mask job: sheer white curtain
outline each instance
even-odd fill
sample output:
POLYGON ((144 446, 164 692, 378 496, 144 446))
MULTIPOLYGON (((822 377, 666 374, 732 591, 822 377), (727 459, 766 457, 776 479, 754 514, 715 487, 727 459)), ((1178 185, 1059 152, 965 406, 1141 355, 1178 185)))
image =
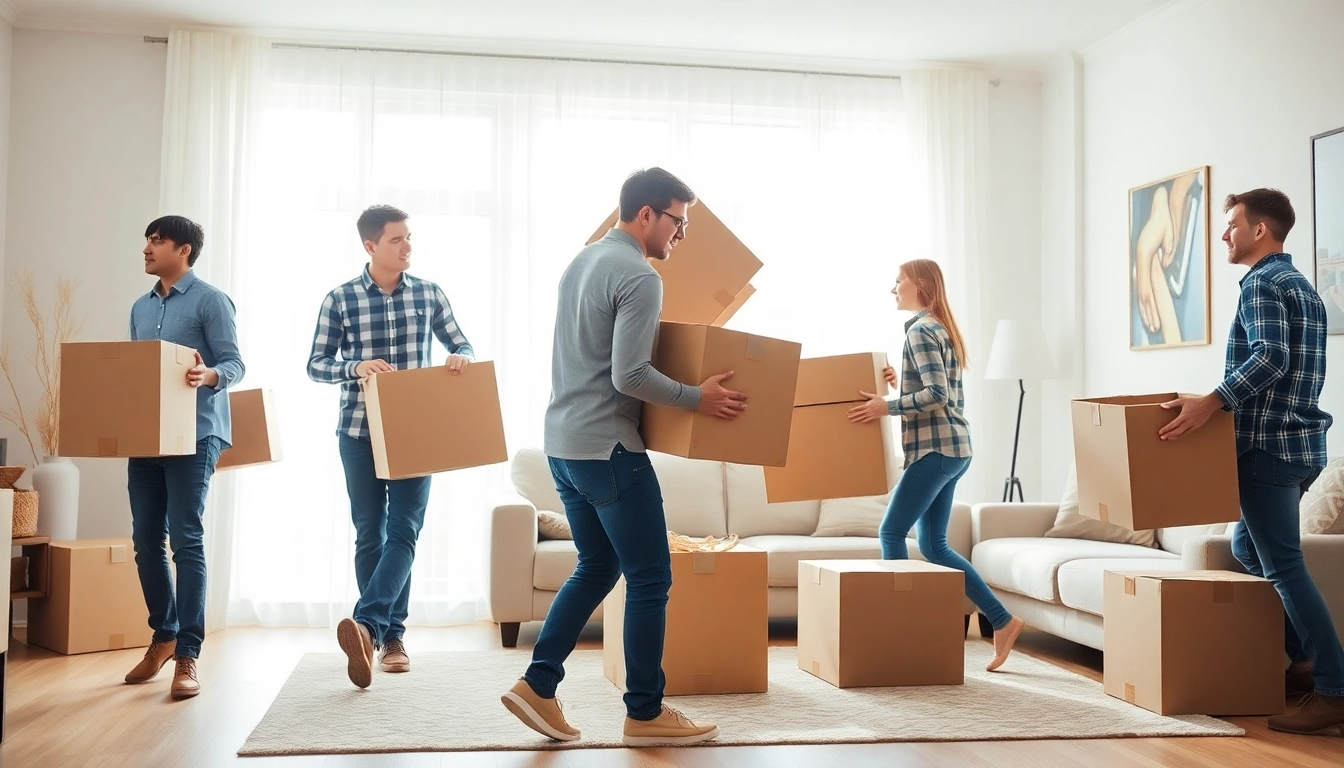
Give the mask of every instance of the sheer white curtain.
MULTIPOLYGON (((926 229, 919 237, 926 238, 928 257, 937 260, 943 268, 951 305, 966 341, 971 364, 963 376, 968 415, 973 431, 973 439, 983 434, 983 365, 988 353, 994 319, 981 312, 983 261, 987 256, 985 242, 989 173, 988 130, 988 77, 983 71, 959 69, 923 69, 901 75, 906 104, 914 185, 926 195, 918 204, 926 229)), ((958 490, 958 498, 977 501, 996 498, 984 461, 973 461, 958 490)))
MULTIPOLYGON (((908 176, 901 88, 896 80, 280 47, 273 51, 244 200, 249 223, 245 257, 235 262, 233 284, 252 384, 265 380, 280 395, 285 461, 239 473, 230 620, 235 623, 327 625, 347 614, 356 597, 351 524, 336 445, 337 387, 309 382, 304 371, 317 309, 326 291, 358 274, 366 261, 353 225, 360 210, 373 203, 391 203, 411 213, 412 273, 441 283, 479 357, 496 361, 509 448, 539 446, 550 381, 551 335, 558 277, 589 234, 615 208, 620 184, 631 170, 660 164, 682 177, 766 264, 754 283, 759 291, 734 320, 734 327, 801 341, 808 356, 874 349, 899 351, 900 329, 889 291, 916 190, 908 176)), ((484 534, 491 502, 509 487, 506 466, 496 466, 437 475, 413 573, 411 624, 446 624, 484 618, 484 534)))
MULTIPOLYGON (((251 135, 270 45, 255 38, 224 33, 172 30, 169 35, 161 166, 160 214, 184 215, 203 225, 206 241, 194 269, 201 278, 229 293, 234 293, 234 264, 242 258, 238 245, 246 226, 242 203, 251 135)), ((223 629, 227 614, 237 493, 236 475, 226 471, 215 476, 205 510, 205 539, 208 576, 207 629, 223 629)), ((249 371, 241 386, 247 387, 256 380, 249 371)), ((244 360, 249 363, 247 347, 243 347, 244 360)))

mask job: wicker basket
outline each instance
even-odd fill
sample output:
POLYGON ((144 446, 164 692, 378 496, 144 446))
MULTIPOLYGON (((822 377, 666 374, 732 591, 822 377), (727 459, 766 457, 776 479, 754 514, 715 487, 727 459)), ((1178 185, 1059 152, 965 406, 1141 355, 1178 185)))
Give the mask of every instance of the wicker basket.
POLYGON ((0 466, 0 489, 5 489, 14 488, 15 484, 27 469, 27 467, 21 466, 0 466))
POLYGON ((12 538, 22 538, 35 536, 37 531, 38 511, 38 495, 37 491, 14 489, 12 538))

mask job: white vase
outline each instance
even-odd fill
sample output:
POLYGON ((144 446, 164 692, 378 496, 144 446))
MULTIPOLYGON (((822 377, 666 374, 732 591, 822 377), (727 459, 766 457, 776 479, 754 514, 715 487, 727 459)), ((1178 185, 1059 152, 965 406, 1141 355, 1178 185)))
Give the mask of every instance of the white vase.
POLYGON ((77 535, 80 475, 78 468, 69 457, 44 456, 32 474, 32 487, 38 494, 38 512, 37 535, 50 537, 54 541, 74 540, 77 535))

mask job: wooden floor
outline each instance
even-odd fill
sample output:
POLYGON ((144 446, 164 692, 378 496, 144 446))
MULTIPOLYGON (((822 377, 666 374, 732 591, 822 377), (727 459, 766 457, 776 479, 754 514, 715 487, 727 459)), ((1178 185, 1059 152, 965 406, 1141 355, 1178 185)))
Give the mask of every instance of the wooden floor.
MULTIPOLYGON (((685 766, 700 768, 858 768, 898 766, 1218 766, 1301 766, 1305 768, 1344 767, 1344 738, 1291 736, 1268 731, 1264 718, 1231 718, 1249 733, 1246 738, 1191 738, 787 746, 568 750, 564 751, 239 758, 236 753, 304 652, 338 652, 334 632, 302 629, 231 629, 208 636, 200 669, 203 693, 194 699, 174 703, 168 696, 171 665, 148 685, 126 686, 120 680, 144 652, 132 650, 66 657, 23 644, 23 629, 10 645, 7 722, 0 752, 0 766, 16 767, 134 766, 138 768, 243 765, 258 768, 277 766, 461 766, 465 768, 579 768, 685 766)), ((1030 629, 1019 639, 1019 650, 1100 681, 1101 653, 1030 629)), ((412 630, 407 639, 413 661, 416 652, 498 648, 496 627, 485 623, 463 627, 412 630)), ((793 645, 792 624, 772 626, 772 644, 793 645)), ((519 647, 535 642, 536 624, 523 626, 519 647)), ((600 647, 600 632, 590 630, 579 647, 600 647)))

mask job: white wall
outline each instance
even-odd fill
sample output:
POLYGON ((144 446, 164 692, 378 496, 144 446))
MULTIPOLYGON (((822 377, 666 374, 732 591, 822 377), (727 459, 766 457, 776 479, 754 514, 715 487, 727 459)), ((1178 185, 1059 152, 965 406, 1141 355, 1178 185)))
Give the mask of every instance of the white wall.
MULTIPOLYGON (((1182 2, 1084 53, 1084 169, 1085 265, 1086 391, 1097 395, 1177 390, 1208 392, 1218 383, 1243 268, 1228 265, 1220 239, 1224 226, 1221 201, 1228 193, 1264 186, 1281 188, 1295 204, 1297 224, 1285 243, 1298 268, 1310 277, 1313 272, 1309 136, 1344 125, 1344 4, 1335 0, 1221 0, 1217 2, 1182 2), (1202 164, 1211 167, 1212 345, 1142 352, 1128 351, 1127 189, 1202 164)), ((1344 335, 1329 338, 1329 375, 1321 404, 1344 421, 1344 335)), ((1334 428, 1328 437, 1331 455, 1344 455, 1344 428, 1334 428)))
MULTIPOLYGON (((151 288, 140 254, 144 226, 157 216, 161 136, 166 68, 166 45, 144 43, 141 36, 61 32, 19 29, 13 31, 10 143, 5 270, 7 286, 16 270, 32 269, 42 299, 50 306, 58 274, 80 279, 75 308, 84 320, 83 339, 125 339, 129 308, 138 294, 151 288)), ((80 538, 124 536, 131 532, 123 460, 81 460, 80 538)), ((9 337, 31 349, 31 326, 12 296, 4 304, 4 329, 9 337)), ((8 438, 11 464, 31 462, 27 446, 11 427, 3 425, 0 434, 8 438)), ((37 380, 29 375, 19 386, 26 405, 38 396, 37 380)))

